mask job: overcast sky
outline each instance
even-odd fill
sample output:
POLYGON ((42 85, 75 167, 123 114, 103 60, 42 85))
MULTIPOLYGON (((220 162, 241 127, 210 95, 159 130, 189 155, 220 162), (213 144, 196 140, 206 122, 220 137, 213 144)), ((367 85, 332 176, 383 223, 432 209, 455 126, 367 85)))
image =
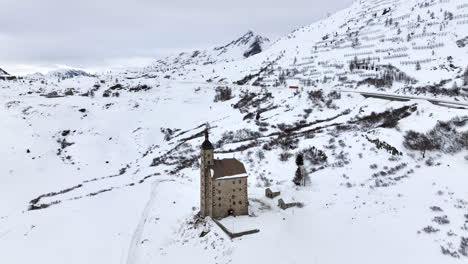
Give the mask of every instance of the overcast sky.
POLYGON ((183 50, 199 49, 225 43, 239 37, 250 29, 256 33, 274 39, 288 33, 298 27, 309 24, 327 15, 350 5, 352 0, 166 0, 0 0, 0 68, 18 74, 39 71, 45 71, 64 66, 76 67, 94 70, 101 70, 105 67, 114 66, 138 65, 147 63, 152 59, 183 50))

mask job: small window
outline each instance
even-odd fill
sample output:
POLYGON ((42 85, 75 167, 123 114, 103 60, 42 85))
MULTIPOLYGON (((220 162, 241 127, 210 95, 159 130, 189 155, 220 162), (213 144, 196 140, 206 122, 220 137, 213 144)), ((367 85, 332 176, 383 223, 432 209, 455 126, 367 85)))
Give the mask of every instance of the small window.
POLYGON ((242 191, 241 187, 240 189, 239 187, 239 191, 242 191))
POLYGON ((221 207, 221 203, 219 203, 218 206, 221 207))
POLYGON ((220 183, 218 183, 218 186, 220 186, 220 183))
POLYGON ((239 180, 239 184, 241 184, 241 180, 239 180))
POLYGON ((221 192, 222 191, 218 190, 218 194, 221 194, 221 192))
POLYGON ((242 201, 239 201, 239 205, 242 205, 242 201))
POLYGON ((236 205, 236 203, 237 202, 233 201, 233 205, 236 205))
POLYGON ((234 179, 233 184, 235 184, 235 180, 234 179))
POLYGON ((218 200, 221 201, 221 197, 219 197, 218 200))

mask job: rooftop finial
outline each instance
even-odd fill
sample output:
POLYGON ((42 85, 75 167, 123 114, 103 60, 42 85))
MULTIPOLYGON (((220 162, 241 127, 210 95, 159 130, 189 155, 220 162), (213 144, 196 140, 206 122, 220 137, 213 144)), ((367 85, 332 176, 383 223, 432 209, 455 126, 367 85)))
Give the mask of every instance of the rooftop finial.
POLYGON ((203 142, 201 147, 203 148, 201 149, 214 149, 214 148, 210 141, 209 140, 209 125, 207 122, 205 128, 204 132, 205 138, 204 142, 203 142))

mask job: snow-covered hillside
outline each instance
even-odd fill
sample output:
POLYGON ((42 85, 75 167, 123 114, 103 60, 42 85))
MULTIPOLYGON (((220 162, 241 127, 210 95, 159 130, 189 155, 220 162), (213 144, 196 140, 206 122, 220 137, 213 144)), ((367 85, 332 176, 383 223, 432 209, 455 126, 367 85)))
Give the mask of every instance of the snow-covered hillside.
MULTIPOLYGON (((364 84, 371 83, 373 79, 381 79, 387 76, 392 76, 393 81, 403 84, 393 86, 396 90, 407 83, 417 86, 440 84, 445 88, 462 85, 461 76, 467 66, 465 59, 468 53, 467 43, 468 33, 468 9, 464 0, 408 0, 358 0, 350 7, 335 14, 324 20, 299 29, 273 43, 270 48, 256 56, 227 63, 208 64, 193 71, 190 65, 185 68, 169 69, 164 71, 165 75, 179 80, 183 75, 188 80, 236 81, 243 80, 260 85, 278 85, 283 83, 284 79, 298 79, 305 85, 312 85, 323 82, 330 82, 336 85, 348 87, 360 81, 364 84)), ((171 64, 170 60, 165 62, 171 64)))
POLYGON ((0 81, 0 119, 3 127, 0 140, 0 263, 211 263, 465 263, 468 259, 468 115, 466 59, 468 55, 465 41, 468 24, 463 22, 468 5, 456 0, 430 1, 362 0, 320 22, 299 29, 273 43, 250 32, 239 39, 218 48, 172 56, 140 69, 93 75, 81 73, 68 78, 57 75, 28 76, 12 81, 0 81), (249 216, 223 218, 220 222, 233 232, 259 228, 258 233, 231 240, 212 220, 197 217, 200 196, 199 147, 203 140, 207 122, 217 158, 235 158, 243 162, 248 172, 249 216), (306 186, 296 186, 292 181, 297 168, 294 157, 303 153, 308 177, 306 186), (279 197, 286 202, 300 202, 303 206, 283 210, 278 207, 279 197), (267 187, 282 194, 274 200, 264 196, 267 187), (294 80, 302 82, 299 89, 287 89, 286 84, 294 80))
POLYGON ((7 72, 0 68, 0 75, 9 75, 7 72))
POLYGON ((245 59, 260 53, 270 46, 270 41, 268 38, 257 35, 253 31, 249 31, 239 38, 224 45, 205 50, 196 50, 189 52, 183 52, 177 55, 170 56, 159 60, 149 67, 144 70, 159 73, 175 73, 179 76, 195 70, 198 66, 215 65, 221 63, 228 63, 234 61, 245 59))
POLYGON ((51 71, 44 74, 38 72, 33 74, 26 75, 25 77, 26 79, 35 80, 48 80, 61 81, 81 76, 86 77, 91 77, 93 76, 85 71, 77 69, 72 69, 66 68, 68 69, 63 69, 51 71))

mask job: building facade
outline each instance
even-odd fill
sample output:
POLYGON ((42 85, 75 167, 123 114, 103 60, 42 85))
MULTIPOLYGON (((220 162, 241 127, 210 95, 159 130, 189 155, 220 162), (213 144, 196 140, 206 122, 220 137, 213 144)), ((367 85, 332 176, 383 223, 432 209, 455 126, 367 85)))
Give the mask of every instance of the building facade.
POLYGON ((200 181, 200 215, 204 217, 209 216, 216 218, 222 218, 228 216, 248 215, 248 184, 247 180, 248 178, 244 165, 236 159, 214 159, 214 148, 209 140, 207 131, 205 131, 205 140, 201 146, 200 181))

